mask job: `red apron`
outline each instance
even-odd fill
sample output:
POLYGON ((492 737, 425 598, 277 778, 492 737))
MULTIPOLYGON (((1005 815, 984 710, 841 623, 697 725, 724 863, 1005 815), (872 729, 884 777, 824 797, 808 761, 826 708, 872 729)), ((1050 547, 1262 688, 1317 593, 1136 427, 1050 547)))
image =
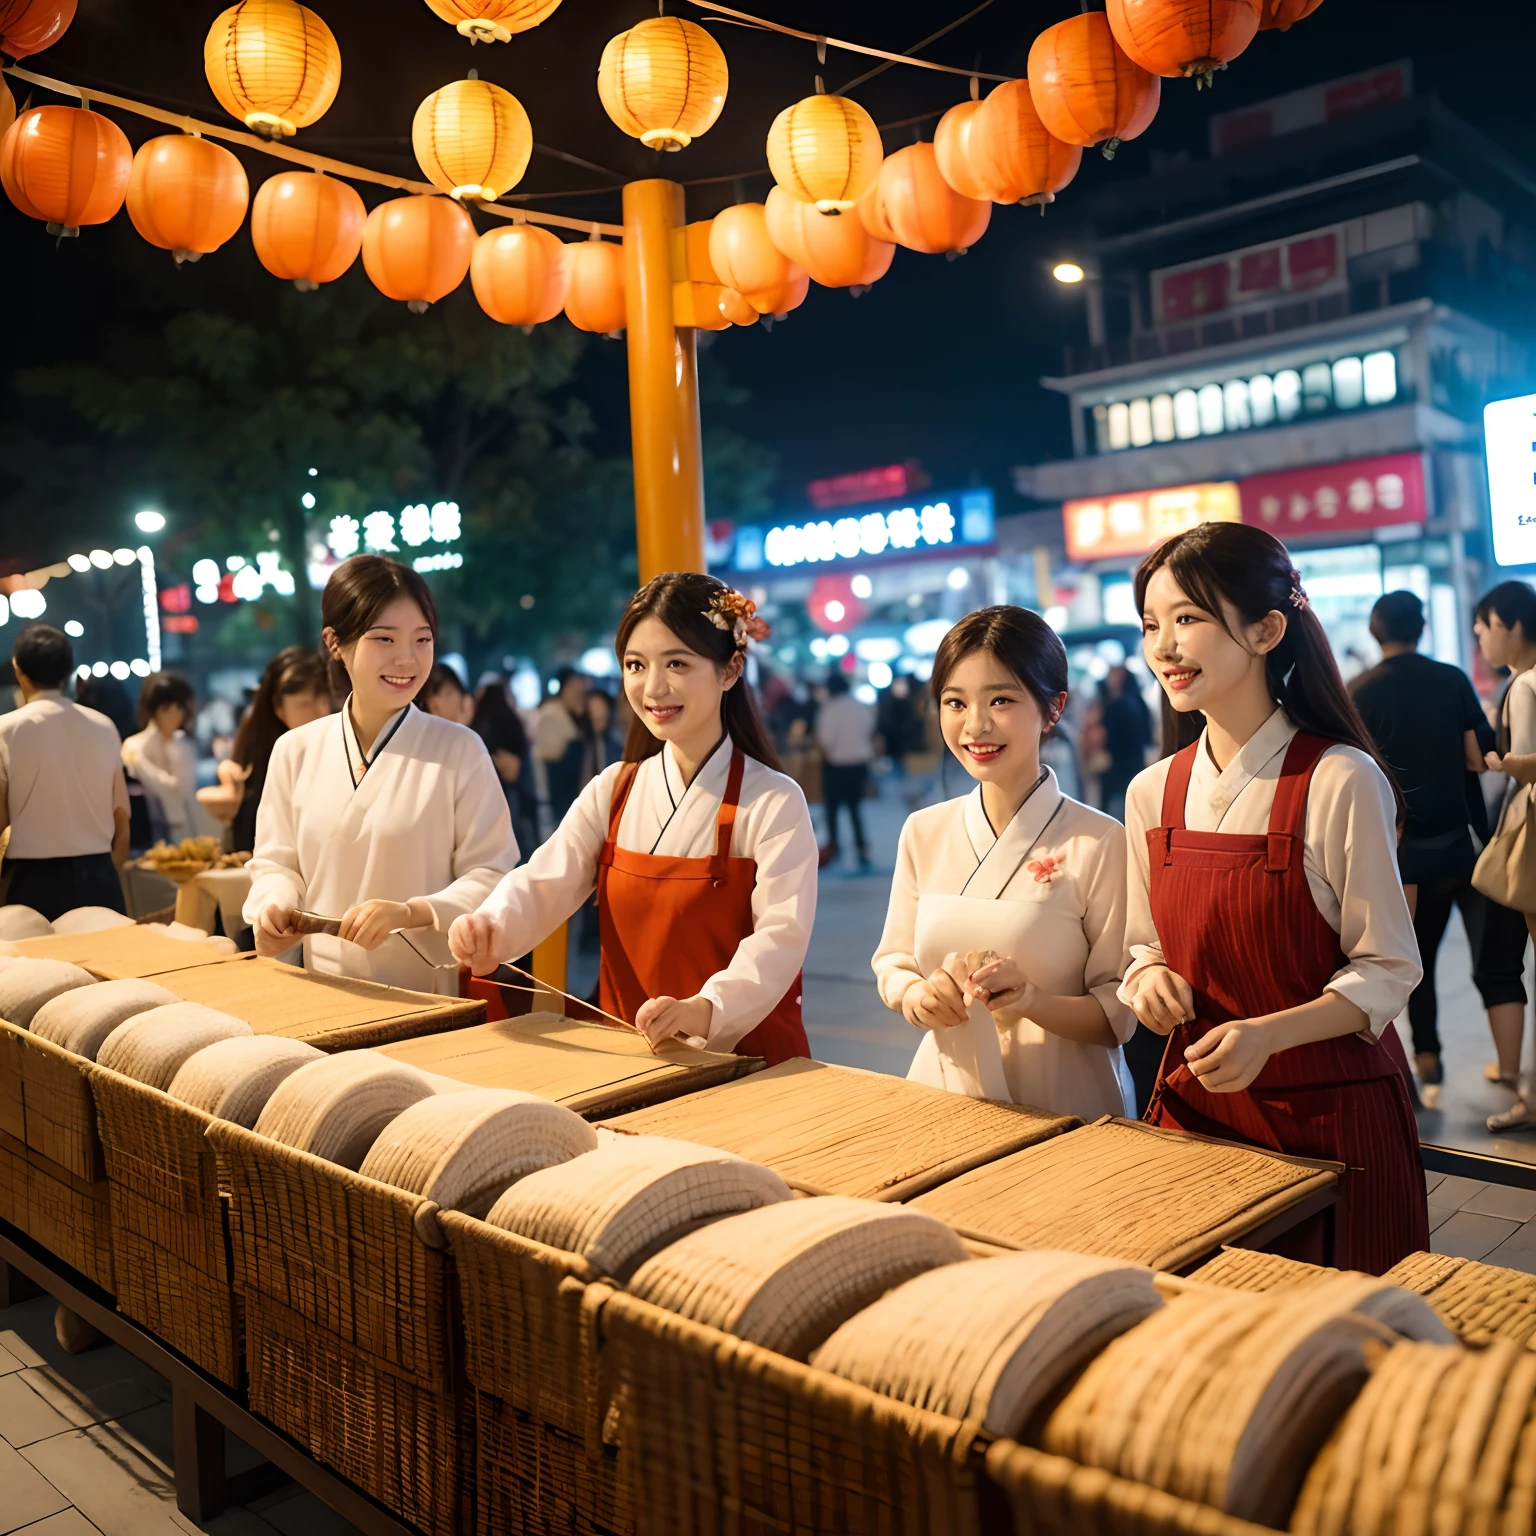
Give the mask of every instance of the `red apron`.
MULTIPOLYGON (((1347 962, 1336 934, 1317 909, 1303 868, 1305 817, 1311 774, 1330 741, 1303 732, 1293 739, 1282 766, 1267 835, 1196 833, 1185 829, 1185 803, 1198 742, 1174 756, 1167 781, 1160 827, 1148 830, 1151 912, 1167 965, 1193 989, 1195 1021, 1172 1032, 1145 1119, 1151 1123, 1343 1164, 1333 1263, 1380 1274, 1412 1251, 1428 1248, 1426 1196, 1403 1051, 1394 1027, 1375 1042, 1353 1035, 1294 1047, 1272 1056, 1249 1089, 1233 1093, 1209 1093, 1185 1064, 1184 1050, 1214 1025, 1295 1007, 1322 996, 1328 982, 1347 962)), ((1317 1229, 1286 1248, 1300 1257, 1321 1258, 1322 1232, 1317 1229)))
MULTIPOLYGON (((729 855, 745 765, 744 754, 733 748, 727 784, 718 816, 715 854, 707 858, 664 857, 617 847, 618 828, 639 765, 626 762, 615 785, 607 839, 599 859, 597 890, 601 943, 599 1004, 605 1011, 633 1022, 642 1003, 655 996, 693 997, 710 977, 728 966, 740 943, 755 930, 752 902, 756 875, 756 861, 729 855)), ((797 975, 790 989, 764 1020, 735 1046, 736 1054, 764 1057, 770 1065, 811 1054, 801 1018, 802 977, 797 975)))

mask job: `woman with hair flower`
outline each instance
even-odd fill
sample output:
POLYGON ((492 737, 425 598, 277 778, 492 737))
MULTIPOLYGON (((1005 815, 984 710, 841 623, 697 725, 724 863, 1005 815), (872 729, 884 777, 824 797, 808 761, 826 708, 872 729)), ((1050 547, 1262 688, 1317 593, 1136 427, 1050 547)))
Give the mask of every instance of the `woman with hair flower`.
POLYGON ((478 911, 455 922, 448 937, 458 960, 483 976, 501 960, 526 953, 576 911, 596 887, 601 935, 599 1008, 636 1026, 653 1044, 677 1036, 774 1062, 810 1054, 801 1018, 801 978, 815 910, 818 848, 802 791, 781 771, 744 674, 748 642, 769 634, 752 601, 710 576, 687 572, 659 575, 633 597, 619 623, 615 644, 627 700, 635 716, 623 758, 588 783, 551 838, 500 883, 478 911))

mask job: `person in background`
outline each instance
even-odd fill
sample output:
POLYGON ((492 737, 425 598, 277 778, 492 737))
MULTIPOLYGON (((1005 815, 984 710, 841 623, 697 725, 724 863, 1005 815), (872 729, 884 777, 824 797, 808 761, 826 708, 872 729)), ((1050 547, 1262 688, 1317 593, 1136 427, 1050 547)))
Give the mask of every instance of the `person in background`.
POLYGON ((475 704, 457 670, 445 663, 439 662, 433 666, 421 696, 420 705, 427 713, 464 725, 469 725, 473 719, 475 704))
POLYGON ((592 775, 586 714, 587 678, 577 670, 568 668, 557 673, 557 693, 541 705, 536 718, 533 746, 534 757, 543 766, 551 817, 558 825, 592 775))
POLYGON ((616 727, 613 698, 600 688, 591 688, 586 703, 586 716, 591 742, 593 775, 599 774, 611 764, 623 760, 623 740, 616 727))
POLYGON ((331 714, 332 702, 326 660, 316 651, 299 645, 282 649, 266 667, 250 705, 236 731, 230 757, 218 765, 219 781, 233 799, 239 794, 230 827, 229 841, 232 851, 251 851, 254 847, 257 814, 273 748, 283 733, 331 714))
POLYGON ((123 913, 125 905, 118 871, 128 854, 129 806, 116 729, 105 716, 68 700, 61 691, 75 668, 71 643, 61 631, 44 624, 30 624, 17 635, 11 662, 24 703, 0 718, 0 830, 9 827, 10 837, 0 877, 6 903, 30 906, 50 921, 79 906, 99 906, 123 913))
POLYGON ((875 710, 852 697, 846 675, 834 669, 825 682, 827 696, 818 713, 815 733, 823 755, 823 792, 829 842, 821 857, 827 865, 839 858, 839 810, 846 807, 851 823, 860 871, 868 871, 871 867, 862 815, 862 802, 868 781, 869 767, 875 756, 875 710))
POLYGON ((1435 958, 1453 906, 1460 907, 1474 958, 1474 976, 1496 1040, 1508 1035, 1513 1008, 1513 1050, 1517 1066, 1525 996, 1521 983, 1483 975, 1480 952, 1489 904, 1470 885, 1477 844, 1487 839, 1486 815, 1477 778, 1494 737, 1468 677, 1461 669, 1423 656, 1417 649, 1425 627, 1423 604, 1412 591, 1386 593, 1372 608, 1369 630, 1383 653, 1380 663, 1354 677, 1349 690, 1373 741, 1404 795, 1405 815, 1398 848, 1398 864, 1418 940, 1425 975, 1408 1000, 1418 1080, 1428 1089, 1443 1082, 1435 980, 1435 958))
POLYGON ((146 790, 154 831, 173 844, 202 831, 206 821, 196 800, 196 751, 185 729, 193 716, 194 693, 186 679, 162 671, 145 678, 140 694, 139 731, 122 742, 121 762, 146 790))
POLYGON ((92 676, 78 678, 75 689, 75 700, 77 704, 107 717, 113 724, 121 741, 136 730, 136 709, 128 690, 120 679, 92 676))
POLYGON ((521 717, 510 701, 504 680, 498 677, 484 682, 478 692, 471 727, 485 744, 490 754, 506 799, 519 845, 525 857, 537 846, 537 796, 531 760, 531 744, 521 717))
POLYGON ((1135 679, 1123 663, 1111 667, 1099 690, 1099 718, 1103 733, 1103 750, 1109 761, 1099 777, 1100 807, 1104 813, 1123 821, 1125 810, 1125 794, 1132 779, 1146 767, 1148 754, 1153 742, 1152 718, 1135 679))
MULTIPOLYGON (((1497 747, 1484 758, 1488 769, 1510 778, 1500 815, 1508 811, 1517 786, 1536 783, 1536 593, 1524 582, 1513 580, 1498 584, 1483 597, 1476 608, 1474 628, 1482 654, 1491 666, 1507 668, 1513 674, 1500 706, 1497 747)), ((1486 1073, 1490 1080, 1517 1089, 1519 1095, 1512 1108, 1488 1117, 1487 1126, 1493 1132, 1536 1129, 1536 1094, 1520 1074, 1524 1007, 1502 1039, 1495 1035, 1500 1058, 1486 1073)), ((1523 973, 1525 945, 1519 943, 1517 968, 1523 973)), ((1502 957, 1506 965, 1516 957, 1513 944, 1502 957)), ((1536 917, 1526 916, 1524 925, 1536 932, 1536 917)))

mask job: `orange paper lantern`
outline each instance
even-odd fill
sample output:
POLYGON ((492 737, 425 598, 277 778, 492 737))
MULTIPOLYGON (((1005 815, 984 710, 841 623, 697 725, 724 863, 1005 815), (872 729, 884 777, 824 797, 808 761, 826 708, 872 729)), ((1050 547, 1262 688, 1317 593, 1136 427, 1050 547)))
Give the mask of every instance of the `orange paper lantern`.
POLYGON ((657 151, 679 151, 707 131, 720 116, 728 88, 728 62, 716 39, 700 25, 674 16, 649 17, 611 39, 604 49, 599 64, 598 93, 605 112, 621 130, 657 151))
POLYGON ((867 287, 889 270, 895 244, 874 238, 859 217, 828 218, 818 213, 813 205, 792 196, 778 185, 770 191, 765 207, 767 228, 775 246, 818 283, 827 287, 867 287))
POLYGON ((341 65, 339 46, 323 19, 296 0, 241 0, 215 18, 204 43, 205 77, 223 109, 258 134, 275 140, 317 121, 330 106, 340 85, 341 65))
POLYGON ((206 140, 185 134, 173 134, 147 140, 134 156, 127 194, 128 213, 136 229, 147 242, 172 252, 178 264, 212 252, 234 235, 243 222, 249 201, 248 181, 243 166, 231 152, 206 140))
POLYGON ((1121 141, 1139 136, 1153 120, 1160 101, 1161 79, 1131 60, 1117 44, 1104 13, 1092 12, 1072 17, 1045 30, 1035 40, 1028 57, 1028 77, 1032 99, 1045 129, 1064 142, 1085 147, 1102 144, 1105 158, 1112 158, 1121 141))
POLYGON ((851 211, 876 178, 883 155, 878 128, 867 111, 851 98, 819 93, 782 110, 771 125, 766 147, 769 166, 777 184, 798 200, 812 204, 825 215, 851 211))
POLYGON ((759 317, 758 313, 749 300, 737 290, 729 287, 722 287, 717 302, 719 311, 723 318, 735 326, 746 326, 756 323, 759 317))
POLYGON ((73 20, 77 9, 77 0, 0 0, 0 51, 8 55, 15 61, 49 47, 61 37, 73 20))
POLYGON ((360 250, 367 213, 361 197, 349 183, 321 174, 294 171, 276 174, 263 183, 252 200, 251 235, 256 254, 267 271, 278 278, 293 281, 300 291, 310 291, 343 275, 356 260, 360 250))
POLYGON ((890 223, 880 195, 880 184, 878 176, 876 182, 866 191, 857 204, 856 214, 869 234, 877 240, 892 244, 897 243, 896 233, 890 223))
POLYGON ((0 137, 1 139, 15 120, 16 108, 14 97, 5 82, 0 77, 0 137))
POLYGON ((749 299, 756 295, 776 293, 794 280, 800 269, 773 244, 768 231, 764 204, 748 202, 731 206, 718 213, 711 222, 708 245, 711 266, 721 282, 749 299))
POLYGON ((558 7, 560 0, 427 0, 428 7, 442 19, 454 25, 459 33, 474 43, 508 42, 511 36, 539 25, 558 7))
POLYGON ((596 239, 569 245, 566 249, 569 268, 569 285, 564 308, 568 318, 578 329, 599 334, 611 334, 622 330, 627 323, 623 246, 596 239))
POLYGON ((958 104, 947 111, 936 126, 934 140, 936 161, 941 174, 949 185, 963 196, 979 200, 992 198, 991 190, 980 174, 975 152, 974 131, 981 111, 985 104, 979 100, 969 100, 958 104))
POLYGON ((965 197, 955 191, 941 175, 933 144, 922 142, 903 148, 884 160, 876 188, 876 198, 897 243, 921 253, 964 252, 984 233, 990 220, 991 202, 965 197))
POLYGON ((971 150, 979 179, 990 188, 993 201, 1031 205, 1049 203, 1074 177, 1081 163, 1082 147, 1065 143, 1046 130, 1034 105, 1027 80, 1016 80, 1000 84, 985 100, 971 130, 971 150))
POLYGON ((794 276, 775 289, 761 291, 748 296, 748 301, 759 315, 781 318, 801 305, 807 297, 810 279, 807 273, 791 264, 794 276))
POLYGON ((476 241, 469 270, 476 299, 491 318, 503 324, 527 327, 550 320, 564 307, 569 285, 567 246, 545 228, 525 224, 498 228, 483 235, 476 241))
POLYGON ((1225 67, 1251 43, 1260 25, 1260 0, 1107 0, 1107 18, 1117 44, 1133 61, 1154 74, 1169 78, 1194 77, 1198 87, 1210 84, 1214 72, 1225 67))
POLYGON ((367 217, 361 248, 365 270, 377 289, 388 298, 406 302, 413 312, 420 313, 459 286, 469 269, 476 236, 472 220, 460 205, 447 197, 419 194, 389 200, 376 207, 367 217))
POLYGON ((1286 30, 1292 25, 1311 15, 1321 4, 1323 0, 1261 0, 1260 30, 1286 30))
POLYGON ((133 156, 126 136, 110 119, 86 109, 44 105, 21 113, 0 140, 0 183, 13 204, 24 214, 47 224, 49 234, 74 237, 82 226, 104 223, 115 215, 124 202, 133 156))

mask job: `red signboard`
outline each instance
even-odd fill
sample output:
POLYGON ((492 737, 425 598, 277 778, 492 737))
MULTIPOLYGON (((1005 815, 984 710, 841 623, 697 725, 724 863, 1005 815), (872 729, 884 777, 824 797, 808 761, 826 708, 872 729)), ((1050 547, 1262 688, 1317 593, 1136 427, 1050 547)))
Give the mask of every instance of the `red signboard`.
POLYGON ((1402 60, 1358 74, 1306 87, 1259 103, 1213 116, 1210 121, 1210 149, 1213 157, 1235 152, 1258 142, 1405 99, 1413 94, 1412 61, 1402 60))
POLYGON ((910 460, 902 463, 811 481, 806 488, 808 497, 814 507, 824 509, 903 497, 927 486, 930 482, 918 461, 910 460))
POLYGON ((1383 527, 1424 522, 1428 514, 1423 457, 1418 454, 1394 454, 1250 477, 1239 482, 1242 521, 1266 528, 1282 539, 1314 535, 1340 535, 1383 527))
POLYGON ((1227 308, 1229 270, 1227 261, 1217 263, 1173 273, 1164 278, 1162 288, 1162 318, 1169 324, 1227 308))

